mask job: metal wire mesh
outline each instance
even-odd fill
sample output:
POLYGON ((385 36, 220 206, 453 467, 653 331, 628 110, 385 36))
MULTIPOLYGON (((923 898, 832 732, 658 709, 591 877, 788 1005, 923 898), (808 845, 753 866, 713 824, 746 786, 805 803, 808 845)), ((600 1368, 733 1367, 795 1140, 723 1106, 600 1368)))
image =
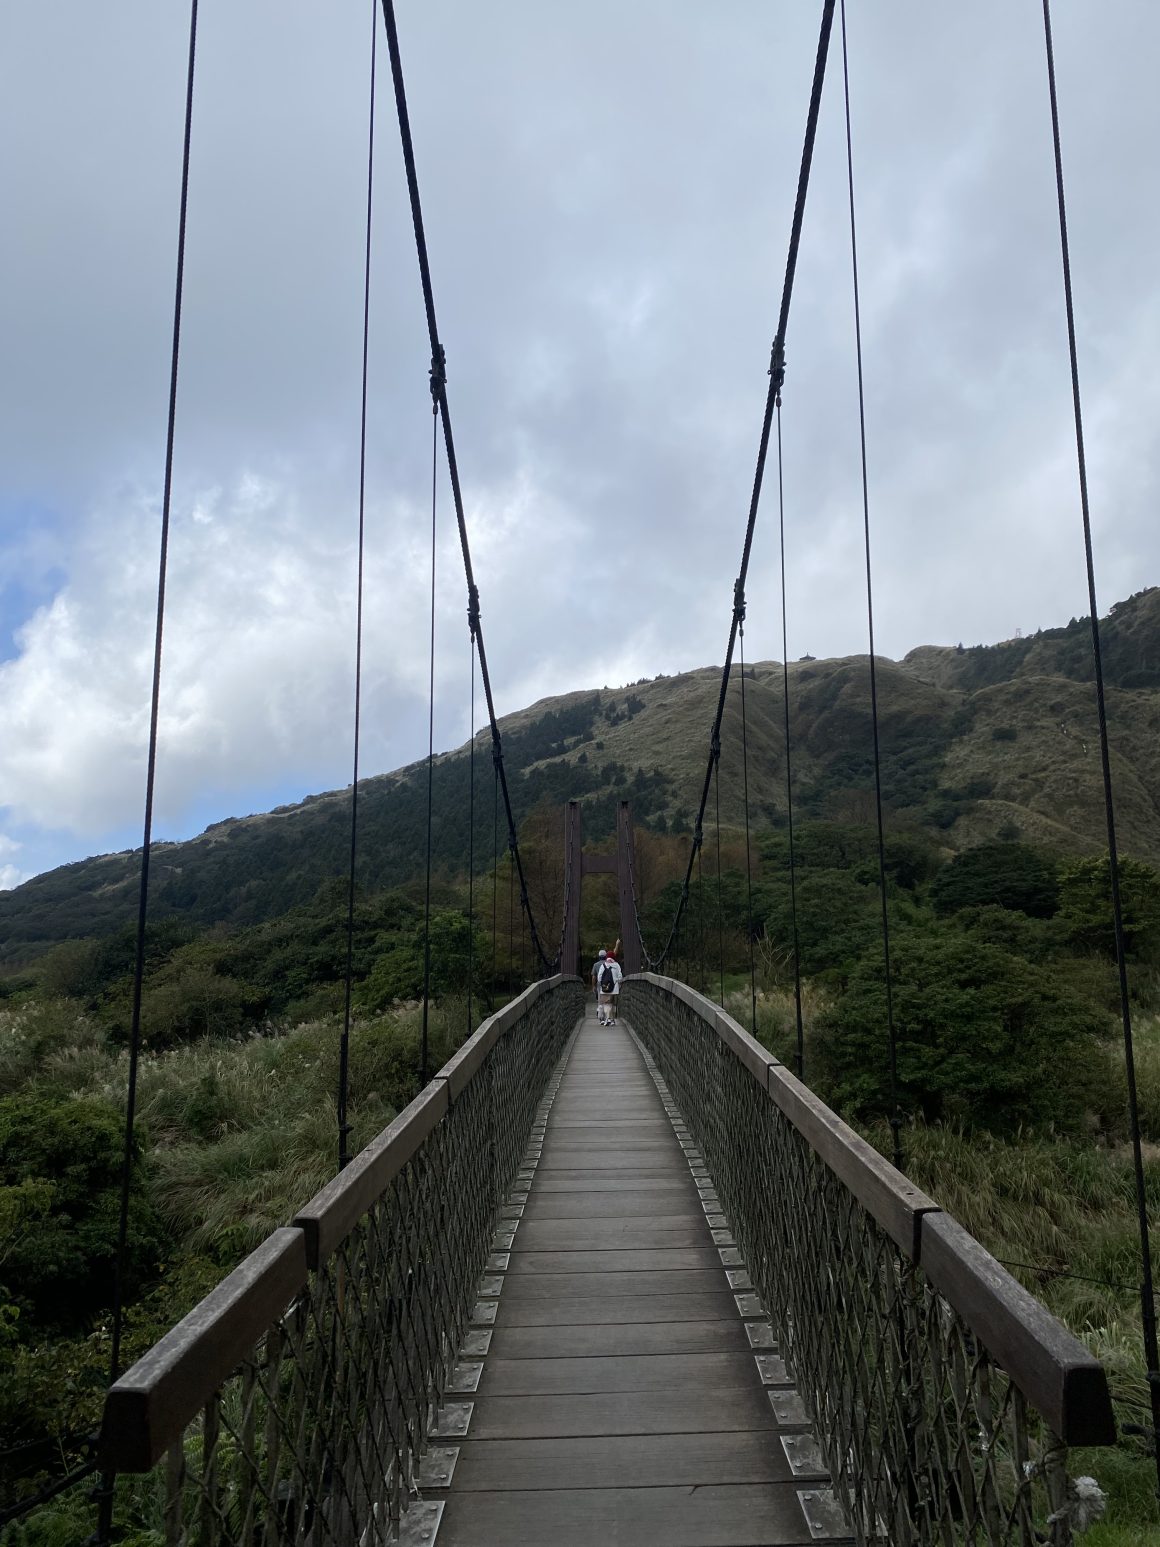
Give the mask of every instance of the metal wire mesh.
POLYGON ((690 1004, 647 981, 626 981, 624 1013, 659 1069, 702 1151, 754 1283, 806 1406, 857 1542, 895 1547, 1025 1547, 1072 1542, 1065 1449, 967 1324, 812 1148, 733 1052, 690 1004))
POLYGON ((415 1487, 418 1465, 469 1320, 478 1279, 484 1271, 501 1204, 513 1184, 544 1089, 584 1005, 580 981, 566 978, 538 994, 495 1042, 455 1100, 337 1247, 320 1263, 288 1305, 277 1306, 247 1355, 189 1419, 162 1461, 165 1483, 165 1542, 171 1547, 226 1543, 361 1547, 392 1541, 415 1487))

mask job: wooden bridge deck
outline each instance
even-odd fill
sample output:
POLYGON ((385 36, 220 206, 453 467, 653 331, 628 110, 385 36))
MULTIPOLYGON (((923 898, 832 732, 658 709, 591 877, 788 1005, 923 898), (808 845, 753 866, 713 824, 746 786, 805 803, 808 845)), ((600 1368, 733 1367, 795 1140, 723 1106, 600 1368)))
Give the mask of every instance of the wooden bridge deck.
POLYGON ((808 1424, 743 1273, 707 1180, 694 1180, 679 1116, 673 1124, 627 1027, 599 1028, 591 1006, 567 1057, 525 1203, 522 1182, 506 1212, 515 1230, 509 1255, 497 1255, 481 1300, 450 1401, 425 1470, 424 1498, 444 1501, 436 1547, 504 1547, 519 1544, 571 1547, 631 1543, 636 1547, 844 1543, 808 1424), (452 1467, 450 1489, 431 1488, 452 1467))

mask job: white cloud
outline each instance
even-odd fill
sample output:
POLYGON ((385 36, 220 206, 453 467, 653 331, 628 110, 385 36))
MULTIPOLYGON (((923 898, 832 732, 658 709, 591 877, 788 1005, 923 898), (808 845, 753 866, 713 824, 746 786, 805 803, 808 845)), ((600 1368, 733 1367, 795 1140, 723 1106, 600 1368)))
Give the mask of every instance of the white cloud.
MULTIPOLYGON (((721 659, 749 494, 818 20, 812 7, 597 6, 581 24, 515 0, 460 9, 453 36, 439 7, 407 7, 402 40, 462 476, 497 706, 721 659), (598 555, 612 571, 602 605, 592 582, 598 555)), ((365 153, 365 18, 257 1, 201 29, 158 791, 161 825, 345 782, 349 776, 365 153)), ((23 847, 4 872, 41 864, 36 832, 65 831, 94 846, 122 840, 140 818, 148 703, 184 42, 183 18, 144 0, 124 0, 119 31, 79 12, 63 49, 51 8, 23 7, 0 55, 0 136, 25 150, 3 164, 0 203, 17 213, 0 300, 0 526, 0 627, 18 629, 17 656, 0 664, 0 810, 23 847)), ((1080 613, 1084 597, 1041 35, 1034 13, 994 0, 950 11, 883 1, 850 17, 878 644, 892 654, 932 638, 993 639, 1080 613)), ((1118 0, 1056 18, 1101 600, 1160 579, 1157 205, 1148 199, 1160 103, 1150 84, 1160 13, 1148 0, 1118 0)), ((431 423, 424 325, 394 123, 382 114, 378 147, 369 421, 364 770, 410 761, 426 748, 431 423)), ((865 624, 842 115, 836 52, 826 90, 791 319, 785 405, 790 654, 863 650, 865 624)), ((445 473, 441 465, 436 744, 457 744, 468 730, 466 598, 445 473)), ((750 577, 747 654, 780 653, 774 464, 771 459, 750 577)))

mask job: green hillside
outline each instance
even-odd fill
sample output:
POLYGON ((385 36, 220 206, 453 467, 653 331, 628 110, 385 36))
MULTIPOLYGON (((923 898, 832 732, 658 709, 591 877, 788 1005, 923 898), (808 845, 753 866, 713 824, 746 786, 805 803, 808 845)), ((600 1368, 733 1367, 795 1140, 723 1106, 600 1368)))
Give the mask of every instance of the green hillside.
MULTIPOLYGON (((994 646, 922 646, 898 662, 880 661, 879 692, 885 802, 891 826, 924 831, 952 852, 989 840, 1017 838, 1065 853, 1094 852, 1106 843, 1088 628, 1082 620, 994 646)), ((710 666, 682 675, 546 699, 502 721, 516 818, 580 797, 589 843, 611 837, 616 799, 631 797, 636 823, 659 831, 686 832, 697 807, 720 671, 710 666)), ((347 863, 349 793, 337 790, 264 814, 219 822, 188 842, 157 845, 151 905, 154 919, 177 915, 193 924, 258 924, 309 902, 347 863)), ((789 671, 795 798, 803 816, 858 824, 873 819, 873 787, 867 658, 795 661, 789 671)), ((1103 633, 1121 842, 1126 852, 1160 863, 1160 765, 1153 754, 1160 737, 1160 588, 1151 588, 1111 608, 1103 633)), ((134 916, 139 856, 131 851, 71 863, 0 895, 0 962, 18 965, 60 940, 115 933, 134 916)), ((360 802, 362 881, 371 891, 405 885, 419 873, 425 850, 426 778, 423 764, 367 780, 360 802)), ((761 830, 785 819, 785 768, 781 664, 761 661, 747 668, 751 818, 761 830)), ((435 771, 435 863, 446 879, 464 873, 468 856, 467 747, 440 756, 435 771)), ((722 821, 735 828, 743 821, 739 679, 735 675, 724 724, 720 787, 722 821)), ((493 782, 487 733, 476 742, 477 867, 489 868, 493 782)))

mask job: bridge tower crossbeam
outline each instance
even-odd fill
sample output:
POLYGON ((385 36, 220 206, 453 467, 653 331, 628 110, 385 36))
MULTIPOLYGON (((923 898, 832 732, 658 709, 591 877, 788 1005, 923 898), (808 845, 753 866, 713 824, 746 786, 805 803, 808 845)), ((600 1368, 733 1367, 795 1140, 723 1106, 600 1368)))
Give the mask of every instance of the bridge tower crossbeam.
POLYGON ((617 816, 617 849, 615 854, 588 854, 583 851, 581 805, 575 800, 568 803, 565 837, 565 870, 573 879, 567 894, 562 971, 578 971, 584 976, 587 964, 580 961, 580 924, 583 876, 599 874, 616 874, 617 882, 623 971, 630 974, 642 971, 642 960, 633 899, 632 879, 635 856, 631 806, 629 801, 619 801, 617 816))

